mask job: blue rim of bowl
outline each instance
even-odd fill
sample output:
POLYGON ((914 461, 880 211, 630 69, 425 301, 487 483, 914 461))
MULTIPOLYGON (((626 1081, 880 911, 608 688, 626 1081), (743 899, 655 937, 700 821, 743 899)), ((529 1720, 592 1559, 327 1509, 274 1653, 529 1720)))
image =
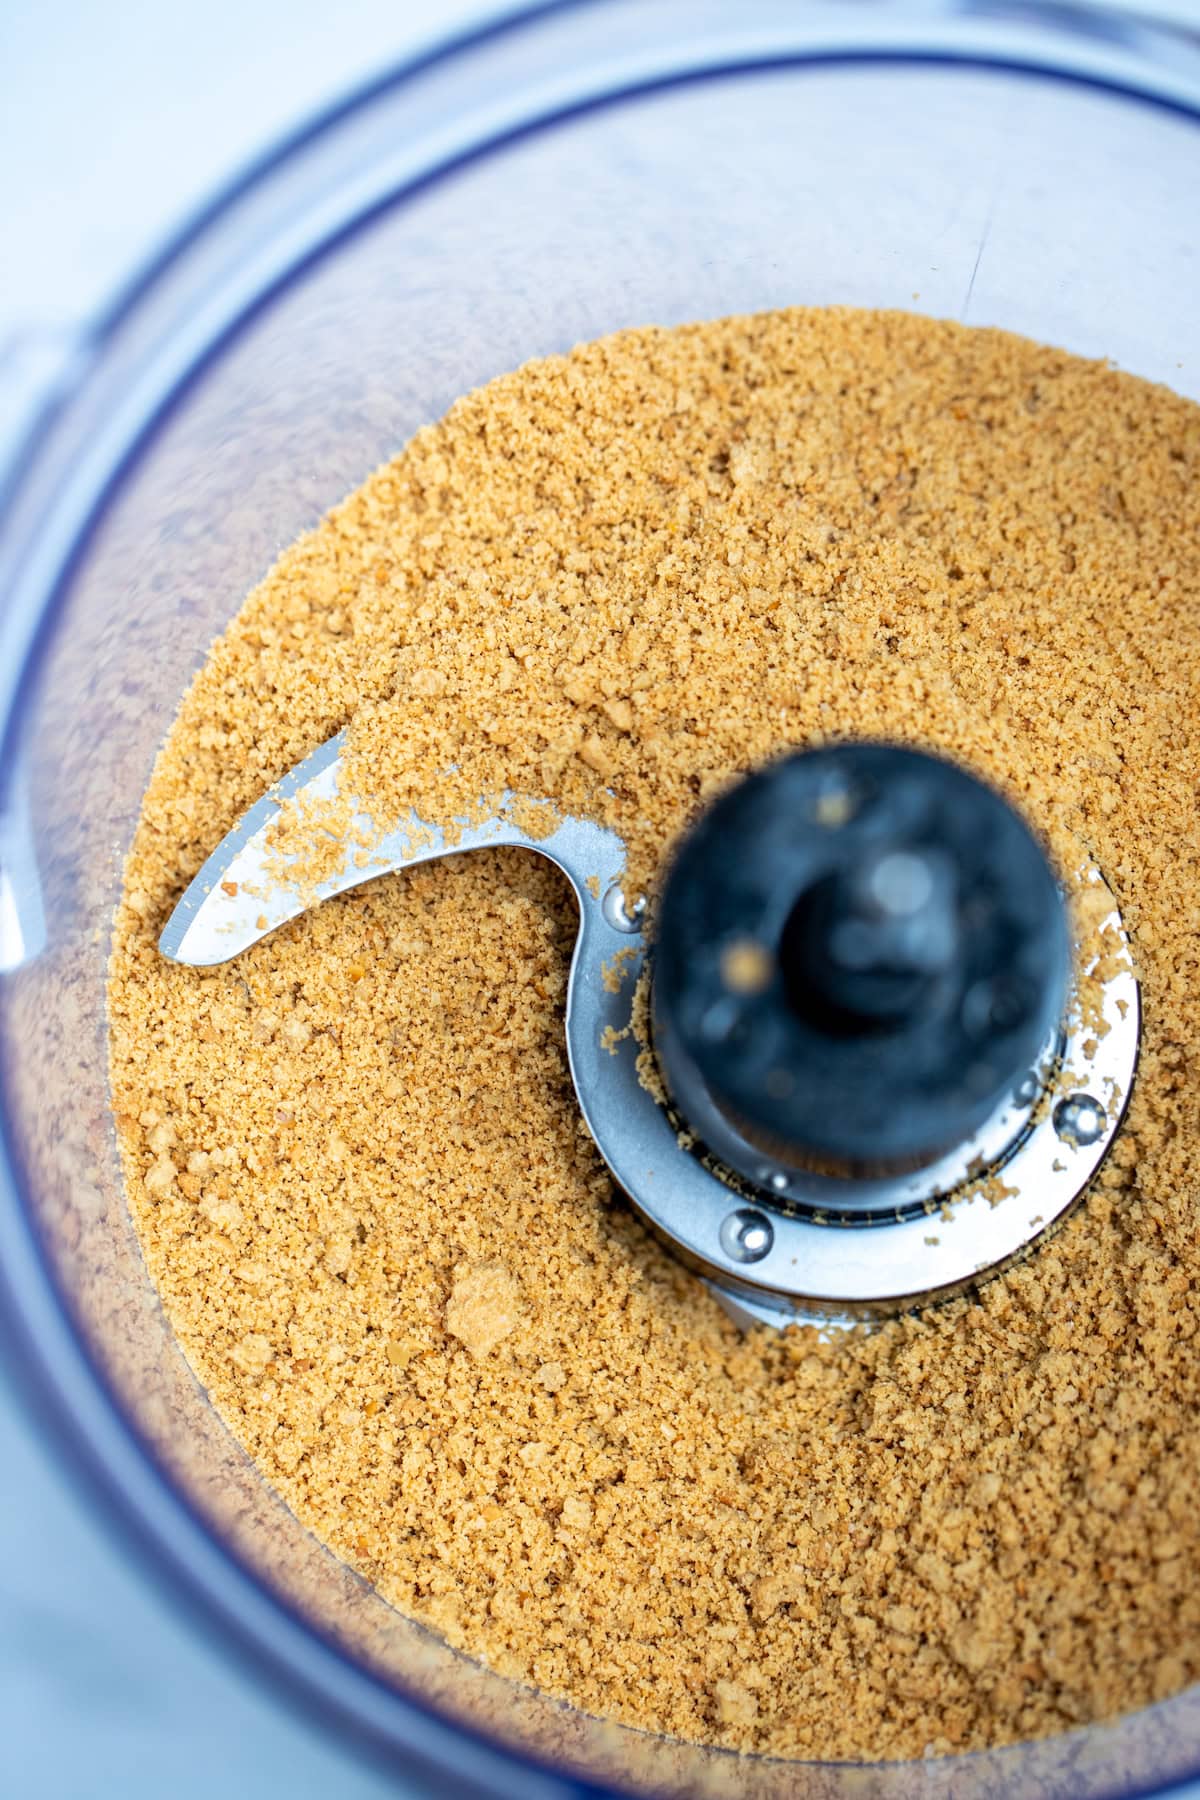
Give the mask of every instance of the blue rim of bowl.
MULTIPOLYGON (((110 1523, 138 1565, 155 1567, 190 1614, 294 1705, 300 1699, 363 1754, 395 1772, 399 1762, 444 1782, 449 1772, 460 1794, 500 1799, 511 1792, 571 1800, 631 1794, 557 1767, 429 1704, 347 1654, 330 1634, 224 1542, 172 1476, 112 1385, 63 1286, 29 1198, 33 1188, 17 1146, 7 1088, 0 1070, 0 1141, 4 1156, 0 1229, 0 1328, 7 1364, 39 1425, 48 1426, 61 1457, 103 1504, 110 1523), (368 1716, 373 1704, 390 1712, 392 1729, 368 1716)), ((1200 124, 1200 107, 1128 82, 1030 59, 954 50, 854 48, 774 54, 655 76, 553 108, 437 162, 315 239, 211 336, 178 380, 150 407, 92 492, 86 516, 61 554, 26 644, 7 717, 0 726, 0 768, 12 767, 28 698, 77 567, 112 498, 204 372, 282 292, 377 218, 469 167, 524 140, 629 102, 725 79, 863 65, 975 70, 1083 88, 1200 124)), ((130 281, 87 336, 88 371, 146 296, 239 201, 298 154, 367 106, 443 65, 564 14, 598 8, 605 0, 545 0, 444 40, 324 110, 261 156, 196 213, 130 281)), ((1015 15, 1022 23, 1078 29, 1094 16, 1076 7, 1008 8, 964 7, 966 20, 1015 15)), ((1153 1784, 1092 1789, 1092 1800, 1178 1792, 1200 1771, 1200 1747, 1194 1767, 1153 1784)), ((43 408, 25 444, 34 453, 75 395, 74 385, 43 408)), ((1118 14, 1105 42, 1136 47, 1142 22, 1118 14)), ((951 1759, 958 1769, 984 1756, 1022 1755, 1028 1745, 951 1759)), ((0 495, 0 524, 22 479, 0 495)), ((896 1771, 911 1765, 886 1763, 857 1766, 896 1771)), ((955 14, 930 21, 946 28, 955 14)))

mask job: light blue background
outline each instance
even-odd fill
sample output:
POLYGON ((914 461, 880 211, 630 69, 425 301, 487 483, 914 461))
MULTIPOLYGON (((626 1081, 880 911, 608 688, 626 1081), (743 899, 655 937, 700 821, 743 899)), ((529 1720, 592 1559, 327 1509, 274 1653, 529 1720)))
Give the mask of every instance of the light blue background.
MULTIPOLYGON (((467 0, 208 0, 189 8, 153 0, 0 0, 0 405, 4 398, 3 346, 21 334, 70 324, 86 317, 175 222, 243 161, 301 117, 441 32, 498 9, 467 0)), ((0 1386, 0 1794, 19 1800, 212 1800, 318 1800, 374 1800, 418 1791, 360 1766, 245 1680, 121 1558, 0 1386)), ((1146 10, 1200 27, 1200 0, 1161 0, 1146 10)))

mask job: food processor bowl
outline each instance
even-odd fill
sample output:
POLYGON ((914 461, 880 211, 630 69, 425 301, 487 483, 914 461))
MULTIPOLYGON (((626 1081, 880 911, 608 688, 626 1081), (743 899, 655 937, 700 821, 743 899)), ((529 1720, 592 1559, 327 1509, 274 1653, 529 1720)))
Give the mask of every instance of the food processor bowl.
POLYGON ((610 0, 533 9, 401 69, 297 134, 196 219, 102 319, 43 358, 4 486, 0 647, 0 946, 8 969, 0 996, 0 1313, 7 1357, 67 1462, 144 1556, 258 1669, 364 1749, 437 1778, 439 1792, 541 1798, 597 1792, 721 1796, 1104 1796, 1161 1790, 1200 1769, 1200 1693, 1187 1693, 1114 1723, 969 1757, 866 1766, 765 1761, 679 1744, 589 1718, 470 1661, 394 1611, 291 1517, 220 1421, 175 1343, 143 1264, 123 1198, 106 1082, 104 974, 121 869, 156 749, 209 644, 280 549, 464 390, 523 361, 616 329, 803 303, 897 307, 1012 329, 1200 396, 1200 324, 1195 247, 1200 171, 1200 42, 1092 7, 1003 4, 801 4, 785 0, 610 0))

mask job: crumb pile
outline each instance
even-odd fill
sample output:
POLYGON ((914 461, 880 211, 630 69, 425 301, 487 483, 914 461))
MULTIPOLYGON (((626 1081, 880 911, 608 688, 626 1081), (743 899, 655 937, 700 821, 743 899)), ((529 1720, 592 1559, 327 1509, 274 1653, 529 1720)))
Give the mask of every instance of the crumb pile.
POLYGON ((907 1757, 1054 1732, 1174 1693, 1200 1672, 1200 1296, 1200 930, 1200 410, 1161 388, 1007 335, 894 314, 798 311, 617 336, 519 370, 466 397, 291 548, 249 598, 196 679, 156 766, 130 859, 111 967, 111 1078, 130 1203, 170 1320, 220 1413, 298 1516, 394 1602, 496 1667, 600 1715, 739 1749, 822 1757, 907 1757), (1147 1013, 1142 1066, 1128 1122, 1088 1204, 1044 1250, 967 1301, 824 1345, 809 1331, 742 1336, 616 1198, 572 1099, 560 1017, 575 917, 564 883, 536 856, 495 850, 375 882, 289 925, 226 968, 193 972, 160 959, 155 938, 183 886, 237 815, 292 763, 349 721, 358 791, 441 819, 506 786, 611 823, 630 844, 629 885, 650 891, 673 836, 728 776, 790 746, 868 734, 940 748, 1004 784, 1069 861, 1081 848, 1104 869, 1135 939, 1147 1013))

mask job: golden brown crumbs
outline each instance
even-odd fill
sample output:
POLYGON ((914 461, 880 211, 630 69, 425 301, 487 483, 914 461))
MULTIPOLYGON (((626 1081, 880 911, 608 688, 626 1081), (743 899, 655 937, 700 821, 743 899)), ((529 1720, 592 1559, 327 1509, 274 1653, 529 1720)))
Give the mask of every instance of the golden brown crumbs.
POLYGON ((602 1715, 716 1744, 802 1757, 918 1756, 1057 1731, 1174 1693, 1200 1670, 1200 1358, 1197 1354, 1200 892, 1200 411, 1163 389, 1006 335, 890 313, 796 311, 618 336, 527 367, 465 397, 284 555, 212 650, 159 757, 128 866, 111 970, 112 1081, 130 1197, 149 1265, 183 1346, 222 1415, 296 1513, 399 1607, 511 1674, 602 1715), (348 722, 355 787, 389 816, 461 817, 504 788, 613 825, 631 847, 626 891, 652 890, 666 847, 700 804, 734 774, 789 746, 871 734, 946 750, 1015 792, 1070 867, 1082 848, 1103 868, 1133 932, 1147 1009, 1142 1065, 1127 1124, 1086 1206, 1035 1258, 956 1305, 823 1344, 811 1330, 742 1336, 617 1200, 579 1118, 566 1069, 560 1016, 575 916, 564 882, 534 855, 492 850, 373 883, 286 926, 225 969, 188 971, 158 957, 155 938, 181 888, 232 821, 297 759, 348 722))

